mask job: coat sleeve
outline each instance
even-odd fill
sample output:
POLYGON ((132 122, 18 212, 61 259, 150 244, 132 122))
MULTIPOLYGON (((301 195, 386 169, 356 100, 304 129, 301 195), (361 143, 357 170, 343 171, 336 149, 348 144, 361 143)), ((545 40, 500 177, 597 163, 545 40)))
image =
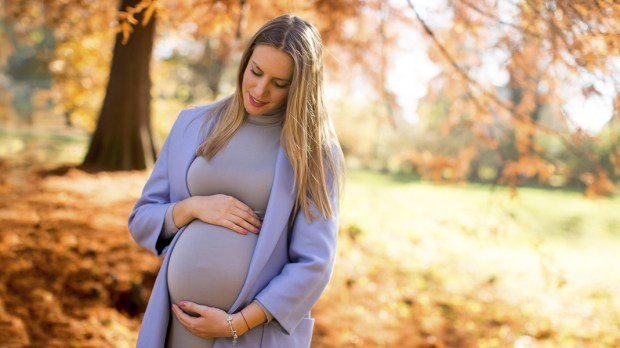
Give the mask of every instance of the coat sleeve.
POLYGON ((144 187, 141 197, 137 201, 129 218, 128 223, 129 230, 133 238, 139 245, 152 251, 158 256, 164 254, 171 239, 162 239, 160 236, 165 221, 166 211, 171 204, 170 193, 170 187, 168 165, 168 153, 174 127, 164 144, 157 159, 152 172, 144 187))
POLYGON ((308 223, 302 210, 297 213, 292 229, 289 251, 290 262, 285 265, 280 274, 271 280, 266 287, 257 294, 256 299, 270 312, 287 334, 291 334, 300 322, 318 300, 328 283, 332 274, 336 253, 338 230, 337 189, 333 189, 332 199, 332 206, 335 207, 333 217, 329 219, 322 218, 316 207, 312 205, 312 210, 317 218, 308 223))

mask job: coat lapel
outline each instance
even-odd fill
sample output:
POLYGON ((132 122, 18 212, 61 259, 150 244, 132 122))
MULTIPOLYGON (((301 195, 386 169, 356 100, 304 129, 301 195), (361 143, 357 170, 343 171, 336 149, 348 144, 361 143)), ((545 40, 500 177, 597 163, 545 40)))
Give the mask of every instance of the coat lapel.
MULTIPOLYGON (((181 137, 178 141, 181 150, 171 152, 176 156, 172 160, 177 168, 183 169, 181 170, 174 170, 173 172, 180 176, 178 177, 172 178, 172 181, 178 185, 177 190, 172 190, 172 192, 178 192, 181 196, 174 200, 181 200, 190 197, 191 195, 189 191, 187 180, 187 174, 190 166, 196 157, 196 150, 202 142, 201 131, 201 126, 202 114, 198 114, 199 117, 193 116, 191 120, 185 126, 181 133, 181 137)), ((207 127, 212 126, 209 123, 207 127)))
POLYGON ((294 187, 293 170, 287 157, 281 146, 277 155, 275 171, 272 187, 260 234, 251 260, 246 280, 235 302, 231 307, 232 312, 236 311, 244 301, 261 271, 266 265, 282 233, 286 233, 291 211, 293 207, 296 191, 294 187))

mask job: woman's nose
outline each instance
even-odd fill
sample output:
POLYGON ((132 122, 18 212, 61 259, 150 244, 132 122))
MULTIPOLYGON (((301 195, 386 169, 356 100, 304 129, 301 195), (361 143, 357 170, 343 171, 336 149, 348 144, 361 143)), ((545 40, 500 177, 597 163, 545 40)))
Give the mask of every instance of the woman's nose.
POLYGON ((257 97, 265 96, 267 94, 268 90, 267 85, 267 81, 263 80, 259 80, 256 84, 254 92, 257 97))

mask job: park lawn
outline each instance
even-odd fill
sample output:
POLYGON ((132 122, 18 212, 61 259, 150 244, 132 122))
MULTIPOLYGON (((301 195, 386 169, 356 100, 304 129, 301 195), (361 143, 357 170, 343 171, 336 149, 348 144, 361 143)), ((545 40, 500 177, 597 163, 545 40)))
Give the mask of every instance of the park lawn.
MULTIPOLYGON (((620 347, 620 272, 616 266, 620 248, 620 199, 585 200, 579 192, 522 188, 514 199, 505 188, 492 189, 481 185, 440 185, 363 171, 349 171, 341 209, 341 228, 337 262, 332 280, 313 312, 316 319, 314 347, 620 347)), ((11 324, 9 331, 0 331, 0 342, 10 336, 17 342, 102 346, 134 346, 140 312, 143 308, 160 261, 135 245, 127 232, 126 219, 146 180, 147 172, 89 174, 73 169, 61 176, 40 176, 29 164, 29 159, 46 161, 45 169, 61 159, 78 158, 77 142, 67 142, 68 154, 52 146, 58 142, 49 140, 55 156, 18 156, 1 163, 0 190, 2 194, 0 224, 4 288, 0 286, 0 319, 11 324)))
MULTIPOLYGON (((348 173, 346 191, 342 204, 341 223, 343 233, 335 278, 323 302, 346 304, 356 315, 350 319, 358 321, 355 329, 344 328, 342 345, 397 346, 405 341, 410 346, 478 346, 501 347, 514 345, 540 347, 589 346, 613 347, 620 345, 620 282, 620 269, 615 266, 620 249, 620 199, 587 200, 578 192, 525 188, 519 189, 517 197, 512 198, 506 189, 471 184, 455 186, 439 185, 362 171, 348 173), (411 334, 401 336, 404 324, 411 334), (344 291, 358 295, 341 295, 344 291)), ((321 301, 319 311, 325 310, 321 301)))

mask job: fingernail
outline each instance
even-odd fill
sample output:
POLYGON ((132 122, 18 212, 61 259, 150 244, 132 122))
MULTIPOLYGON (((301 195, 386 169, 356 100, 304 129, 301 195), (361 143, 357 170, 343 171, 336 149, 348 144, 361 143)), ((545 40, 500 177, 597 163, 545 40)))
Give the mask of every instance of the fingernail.
POLYGON ((186 302, 184 301, 182 301, 178 304, 182 307, 185 307, 186 306, 186 302))

